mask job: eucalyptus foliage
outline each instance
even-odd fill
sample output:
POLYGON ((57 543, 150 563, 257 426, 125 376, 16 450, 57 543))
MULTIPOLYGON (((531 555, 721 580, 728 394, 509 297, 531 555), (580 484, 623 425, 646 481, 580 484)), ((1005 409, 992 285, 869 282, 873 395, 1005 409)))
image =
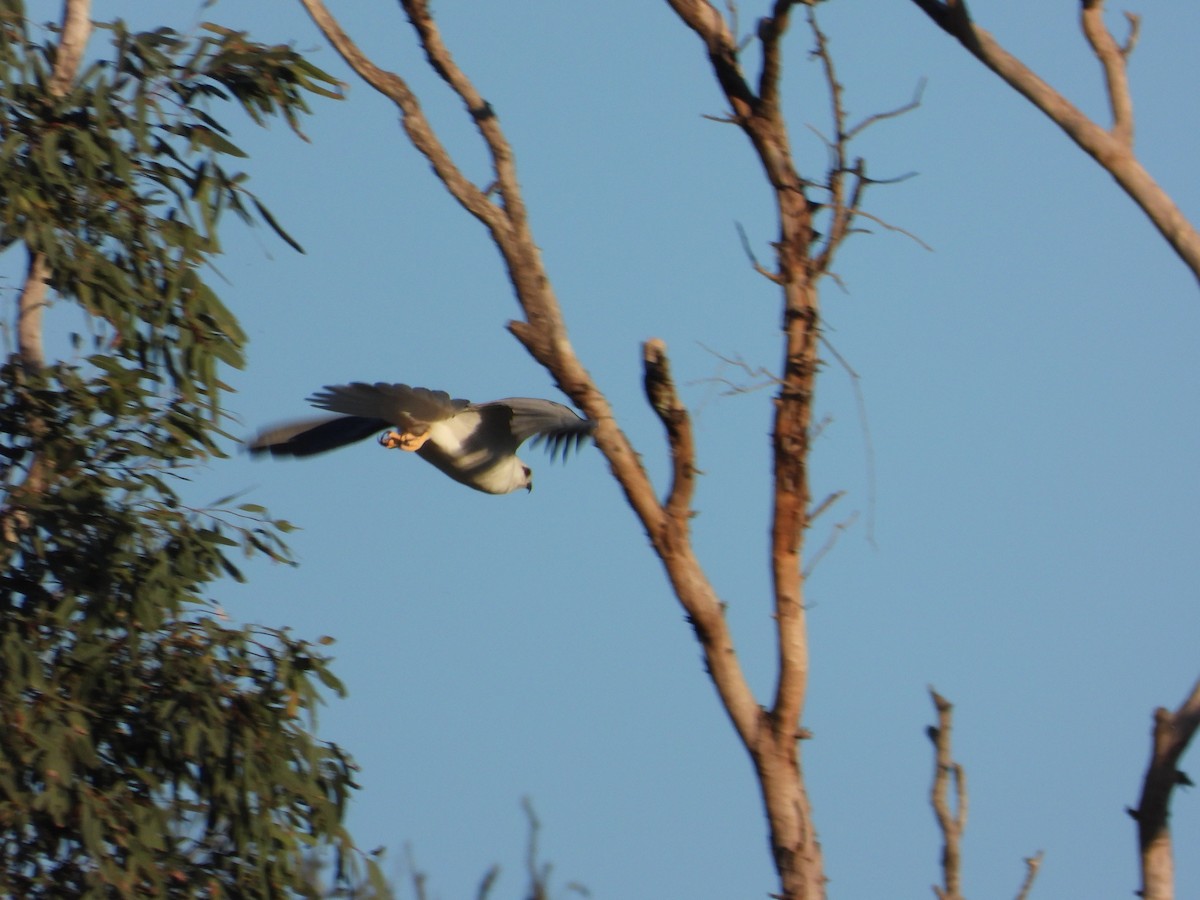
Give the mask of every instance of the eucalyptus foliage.
MULTIPOLYGON (((312 736, 319 686, 342 691, 321 648, 275 628, 233 628, 210 594, 216 578, 240 575, 235 559, 250 552, 288 561, 280 534, 289 528, 256 506, 189 508, 178 491, 189 470, 220 454, 221 365, 242 365, 244 335, 207 280, 224 213, 265 224, 294 246, 228 162, 244 157, 216 111, 259 122, 281 117, 297 132, 308 94, 337 95, 334 81, 286 46, 266 46, 212 24, 189 36, 164 29, 133 34, 119 21, 98 26, 80 72, 64 93, 49 90, 60 36, 54 27, 28 23, 21 2, 0 0, 0 246, 8 270, 43 260, 51 298, 79 306, 87 323, 71 360, 31 365, 28 346, 18 346, 0 370, 0 892, 15 897, 262 897, 312 895, 311 853, 331 858, 335 880, 350 883, 358 856, 341 822, 355 767, 340 749, 312 736)), ((17 306, 31 287, 3 285, 17 306)))

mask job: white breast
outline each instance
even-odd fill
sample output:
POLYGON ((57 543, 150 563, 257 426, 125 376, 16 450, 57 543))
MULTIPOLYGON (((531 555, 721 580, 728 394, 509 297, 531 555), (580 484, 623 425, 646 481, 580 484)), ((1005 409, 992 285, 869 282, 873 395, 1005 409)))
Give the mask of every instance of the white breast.
POLYGON ((491 439, 509 437, 497 443, 484 442, 478 432, 483 417, 475 410, 467 410, 455 416, 430 424, 429 441, 417 452, 420 456, 455 480, 481 491, 494 494, 505 494, 528 486, 530 482, 527 467, 515 455, 515 441, 508 435, 490 435, 491 439))

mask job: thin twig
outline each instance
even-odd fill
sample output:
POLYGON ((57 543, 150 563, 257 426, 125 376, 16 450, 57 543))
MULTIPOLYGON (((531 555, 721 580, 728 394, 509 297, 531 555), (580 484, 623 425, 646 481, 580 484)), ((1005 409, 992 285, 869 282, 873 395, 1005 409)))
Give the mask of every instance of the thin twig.
POLYGON ((808 517, 810 526, 814 522, 825 512, 829 509, 846 494, 846 490, 838 490, 830 494, 810 512, 808 517))
POLYGON ((813 4, 806 7, 806 17, 816 45, 811 54, 820 61, 829 99, 833 139, 827 138, 816 128, 809 126, 824 143, 830 156, 829 168, 823 188, 828 192, 831 222, 820 251, 814 254, 818 271, 828 274, 835 253, 845 238, 856 231, 854 224, 857 217, 862 216, 913 239, 927 249, 927 245, 902 228, 891 226, 862 209, 863 195, 868 185, 894 183, 905 178, 884 180, 867 178, 865 161, 859 158, 851 166, 848 162, 848 149, 851 142, 866 129, 881 121, 900 116, 920 106, 926 81, 922 78, 909 102, 893 109, 871 115, 852 127, 848 126, 843 99, 843 87, 838 78, 827 36, 820 27, 813 4), (846 177, 851 175, 853 182, 847 198, 846 177))
POLYGON ((845 519, 836 523, 832 528, 825 541, 807 562, 804 572, 805 579, 810 577, 820 562, 836 545, 841 536, 857 521, 858 513, 854 512, 845 519))
POLYGON ((922 248, 933 253, 934 248, 918 236, 908 230, 890 223, 880 217, 859 208, 854 210, 854 214, 856 218, 864 218, 874 222, 889 231, 895 232, 904 236, 910 239, 916 243, 922 248))
POLYGON ((528 838, 526 856, 526 871, 529 881, 528 895, 531 900, 544 900, 548 895, 549 866, 538 864, 538 841, 541 825, 529 798, 525 796, 522 800, 522 808, 527 817, 529 834, 528 838))
POLYGON ((724 395, 729 396, 754 392, 765 388, 780 385, 780 379, 765 367, 753 367, 739 355, 731 357, 725 355, 706 345, 701 342, 697 342, 700 347, 726 365, 739 369, 749 378, 761 380, 757 383, 747 384, 739 384, 725 378, 718 377, 698 379, 688 384, 707 383, 725 384, 729 389, 724 395))
MULTIPOLYGON (((1124 146, 1132 146, 1134 129, 1133 118, 1133 106, 1129 88, 1126 63, 1132 43, 1123 48, 1118 45, 1103 21, 1103 0, 1083 0, 1081 7, 1081 27, 1088 42, 1101 65, 1105 78, 1106 88, 1113 119, 1111 135, 1124 146)), ((1131 30, 1131 40, 1135 40, 1136 27, 1131 30)))
MULTIPOLYGON (((726 0, 726 10, 728 18, 730 31, 736 36, 740 30, 740 22, 739 9, 735 0, 726 0)), ((753 39, 749 36, 743 39, 743 43, 753 39)))
POLYGON ((881 178, 873 176, 868 177, 864 170, 861 174, 861 178, 870 185, 890 185, 899 184, 916 177, 918 173, 913 171, 889 178, 881 178))
POLYGON ((847 140, 852 140, 870 127, 882 121, 902 116, 920 107, 928 79, 922 77, 918 82, 911 100, 903 105, 890 110, 870 115, 849 129, 846 134, 847 140))
POLYGON ((1044 851, 1040 850, 1032 856, 1024 859, 1026 867, 1026 873, 1018 894, 1015 900, 1027 900, 1041 865, 1044 855, 1044 851))
POLYGON ((736 226, 744 251, 751 262, 756 272, 776 284, 781 284, 781 280, 778 274, 767 269, 760 264, 751 246, 744 228, 739 221, 736 226))
POLYGON ((838 78, 826 35, 819 25, 813 5, 806 7, 806 19, 815 42, 814 56, 819 59, 825 79, 829 102, 833 138, 825 141, 831 159, 824 188, 829 192, 832 221, 822 250, 817 256, 818 271, 829 269, 833 256, 852 224, 854 203, 847 204, 844 194, 844 183, 847 172, 847 148, 846 117, 843 102, 843 88, 838 78))
POLYGON ((416 900, 426 900, 427 896, 426 886, 427 882, 427 875, 418 868, 411 844, 406 843, 404 847, 405 860, 409 873, 409 878, 416 900))
POLYGON ((1125 10, 1124 15, 1127 21, 1129 28, 1129 32, 1125 41, 1120 48, 1122 56, 1127 59, 1132 53, 1136 46, 1140 33, 1141 16, 1125 10))
POLYGON ((868 416, 861 376, 848 362, 826 337, 822 336, 821 340, 823 345, 832 355, 850 379, 863 438, 867 481, 867 538, 870 545, 875 546, 874 531, 877 493, 876 478, 876 457, 868 416))
MULTIPOLYGON (((820 27, 816 17, 815 8, 811 5, 806 8, 806 18, 816 45, 812 52, 820 61, 825 78, 831 108, 830 115, 835 137, 832 143, 838 150, 843 151, 848 137, 845 127, 846 117, 843 102, 843 87, 838 79, 833 58, 829 50, 828 37, 820 27)), ((844 167, 844 153, 839 151, 838 157, 839 167, 844 167)))

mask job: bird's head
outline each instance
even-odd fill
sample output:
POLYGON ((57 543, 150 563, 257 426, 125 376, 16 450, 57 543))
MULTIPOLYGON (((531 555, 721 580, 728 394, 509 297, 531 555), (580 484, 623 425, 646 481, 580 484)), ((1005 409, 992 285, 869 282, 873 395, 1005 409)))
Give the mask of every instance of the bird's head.
POLYGON ((493 494, 507 494, 523 489, 532 490, 532 469, 515 456, 510 456, 502 463, 472 474, 470 478, 464 478, 452 472, 450 474, 457 479, 480 491, 493 494))

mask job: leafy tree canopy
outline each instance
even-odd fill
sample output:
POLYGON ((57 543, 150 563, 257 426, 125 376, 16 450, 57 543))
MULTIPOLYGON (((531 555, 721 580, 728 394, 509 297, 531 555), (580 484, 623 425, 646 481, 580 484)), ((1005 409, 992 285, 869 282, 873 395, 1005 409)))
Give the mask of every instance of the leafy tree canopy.
POLYGON ((262 222, 296 246, 247 187, 247 175, 226 167, 244 155, 216 114, 234 104, 260 124, 281 116, 296 133, 309 95, 337 96, 335 81, 284 45, 269 46, 212 24, 189 36, 165 28, 133 34, 119 21, 100 25, 77 73, 61 84, 63 32, 54 25, 33 26, 19 0, 0 0, 0 253, 24 252, 27 277, 12 292, 21 325, 0 379, 0 732, 0 893, 10 896, 272 896, 314 893, 305 852, 331 853, 336 880, 349 881, 358 858, 341 820, 355 771, 345 752, 312 736, 319 686, 342 691, 321 648, 275 628, 232 628, 209 592, 223 573, 241 578, 234 559, 245 552, 289 560, 280 535, 290 527, 254 505, 189 508, 178 491, 189 469, 219 454, 223 364, 241 366, 245 337, 208 282, 206 268, 220 251, 219 226, 228 210, 247 223, 262 222), (77 357, 49 364, 43 359, 40 308, 51 296, 85 311, 86 333, 70 335, 77 357))

